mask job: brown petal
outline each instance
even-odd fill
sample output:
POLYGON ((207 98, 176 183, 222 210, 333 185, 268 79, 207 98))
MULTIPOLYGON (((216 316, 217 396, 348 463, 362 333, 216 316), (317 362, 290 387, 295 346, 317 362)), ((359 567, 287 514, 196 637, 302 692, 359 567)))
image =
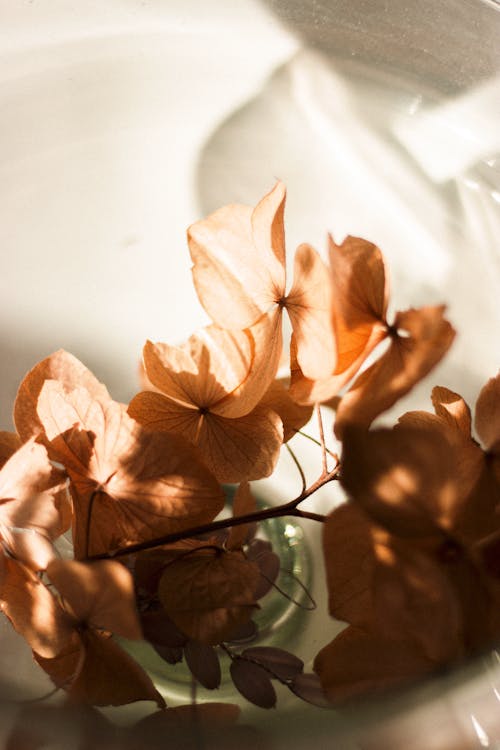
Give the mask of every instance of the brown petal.
POLYGON ((486 450, 491 450, 500 454, 500 371, 495 377, 490 379, 482 389, 476 403, 475 426, 478 434, 486 450))
POLYGON ((193 279, 200 301, 212 320, 223 328, 243 329, 250 326, 284 294, 285 282, 282 221, 285 192, 282 184, 278 183, 272 192, 263 198, 254 211, 248 206, 232 205, 221 208, 205 219, 197 222, 188 228, 188 240, 193 266, 193 279))
POLYGON ((413 537, 433 535, 451 527, 456 503, 460 495, 457 484, 456 457, 452 444, 439 432, 402 426, 396 430, 379 429, 369 432, 352 427, 346 430, 342 460, 342 484, 351 496, 373 520, 397 535, 413 537))
POLYGON ((64 602, 64 606, 79 623, 85 623, 93 627, 110 631, 125 638, 141 640, 143 637, 136 610, 134 586, 130 573, 119 562, 107 560, 88 564, 67 560, 52 560, 47 569, 47 575, 56 587, 64 602))
POLYGON ((110 398, 106 388, 76 357, 63 350, 59 350, 37 364, 26 376, 19 387, 14 406, 14 419, 17 431, 24 442, 32 436, 41 433, 43 438, 43 426, 37 413, 37 403, 40 392, 45 381, 49 379, 59 381, 63 389, 72 390, 81 386, 91 393, 94 398, 101 399, 105 401, 110 398))
POLYGON ((462 434, 464 438, 470 438, 471 434, 471 416, 470 409, 461 396, 446 388, 437 386, 432 389, 432 402, 437 416, 441 418, 449 427, 458 431, 462 434))
POLYGON ((42 655, 48 658, 55 656, 68 642, 73 632, 70 618, 65 614, 54 596, 35 574, 14 560, 4 556, 2 579, 0 589, 0 607, 4 614, 8 617, 16 631, 24 637, 30 646, 42 655))
POLYGON ((371 530, 373 525, 363 511, 354 503, 346 503, 334 510, 328 517, 323 530, 323 548, 329 598, 329 611, 332 616, 358 626, 365 627, 373 623, 372 580, 375 561, 371 530))
POLYGON ((334 372, 336 365, 336 348, 335 335, 332 317, 332 287, 327 268, 316 251, 309 245, 303 244, 298 247, 295 255, 294 272, 294 283, 286 299, 286 308, 289 314, 296 342, 298 363, 305 376, 312 379, 326 378, 334 372))
POLYGON ((151 700, 156 702, 158 706, 164 707, 164 700, 155 688, 151 680, 144 670, 121 648, 107 635, 87 630, 82 635, 84 651, 82 655, 82 643, 78 637, 70 647, 53 659, 44 659, 35 654, 36 660, 49 675, 55 684, 67 690, 72 700, 98 706, 118 706, 141 700, 151 700))
POLYGON ((378 694, 392 687, 411 682, 430 672, 435 668, 435 664, 426 658, 413 644, 400 640, 394 640, 350 626, 319 652, 314 663, 314 670, 319 675, 323 689, 332 703, 337 704, 359 697, 378 694))
POLYGON ((283 423, 284 434, 283 441, 285 444, 289 440, 308 422, 311 417, 313 409, 313 405, 300 405, 291 397, 290 392, 286 387, 284 380, 275 380, 265 395, 261 403, 278 413, 283 423))
POLYGON ((359 376, 338 406, 335 424, 336 435, 341 438, 346 424, 351 423, 367 426, 378 416, 404 395, 438 363, 450 346, 455 334, 453 329, 443 316, 444 306, 411 309, 396 315, 394 327, 399 333, 392 334, 392 340, 388 350, 372 365, 359 376))
POLYGON ((275 467, 283 440, 283 428, 281 420, 275 412, 263 406, 258 406, 250 413, 236 419, 225 418, 214 414, 205 414, 196 444, 206 464, 220 482, 227 483, 236 483, 247 480, 254 480, 269 476, 275 467))
POLYGON ((407 539, 401 540, 378 531, 375 546, 377 561, 374 569, 373 584, 373 599, 375 603, 377 616, 377 629, 385 636, 398 640, 412 641, 427 658, 438 663, 448 663, 463 656, 464 627, 461 603, 447 573, 446 564, 435 558, 425 549, 407 539))
POLYGON ((196 456, 191 446, 180 437, 161 432, 140 431, 136 433, 130 450, 118 462, 118 468, 105 484, 105 491, 81 492, 77 486, 74 495, 74 536, 75 556, 79 558, 91 554, 97 554, 115 549, 129 543, 144 541, 209 522, 223 509, 224 495, 217 481, 196 456), (87 527, 90 508, 91 514, 87 551, 87 527))
POLYGON ((328 402, 339 393, 341 389, 356 373, 368 355, 387 334, 386 316, 388 300, 388 285, 383 257, 378 247, 362 238, 349 236, 338 246, 329 236, 329 247, 331 274, 333 313, 337 354, 336 366, 325 377, 313 379, 307 377, 292 355, 291 393, 294 399, 301 403, 328 402))
POLYGON ((167 565, 160 581, 159 597, 168 614, 180 630, 193 639, 209 645, 215 645, 230 636, 237 626, 249 620, 254 610, 255 599, 254 594, 260 574, 256 564, 248 561, 238 552, 224 552, 219 549, 205 548, 190 555, 185 555, 167 565))
POLYGON ((128 414, 139 423, 150 430, 163 431, 181 435, 195 445, 199 430, 199 426, 202 420, 202 414, 198 409, 190 408, 176 402, 160 393, 145 391, 136 395, 129 404, 128 414))
POLYGON ((0 514, 0 522, 11 531, 8 541, 4 533, 4 539, 10 547, 12 554, 36 569, 43 569, 47 561, 47 540, 55 539, 70 527, 71 509, 65 486, 64 474, 52 466, 48 459, 46 449, 31 439, 13 454, 0 470, 0 514))
POLYGON ((22 445, 22 441, 16 433, 4 431, 0 431, 0 470, 6 462, 22 445))

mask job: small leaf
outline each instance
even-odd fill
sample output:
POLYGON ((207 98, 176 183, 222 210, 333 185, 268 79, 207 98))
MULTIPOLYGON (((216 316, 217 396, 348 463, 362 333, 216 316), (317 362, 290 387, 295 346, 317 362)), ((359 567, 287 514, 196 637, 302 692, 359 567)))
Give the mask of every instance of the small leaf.
POLYGON ((297 676, 303 670, 304 664, 299 658, 283 649, 271 647, 254 647, 246 649, 242 652, 241 656, 257 662, 267 668, 279 678, 285 680, 289 680, 297 676))
POLYGON ((304 673, 296 676, 293 680, 290 686, 293 693, 303 700, 321 708, 331 708, 332 706, 323 690, 319 677, 313 673, 304 673))
POLYGON ((220 686, 221 678, 221 672, 219 660, 216 652, 214 648, 205 644, 190 639, 184 648, 184 653, 186 661, 191 672, 201 685, 208 689, 215 689, 220 686))
POLYGON ((155 650, 163 660, 172 665, 182 662, 183 658, 183 647, 173 647, 165 646, 157 644, 152 644, 155 650))
POLYGON ((232 662, 230 668, 230 673, 234 684, 237 690, 249 701, 255 705, 267 709, 275 707, 277 698, 275 690, 273 686, 269 675, 264 668, 243 659, 235 658, 232 662))

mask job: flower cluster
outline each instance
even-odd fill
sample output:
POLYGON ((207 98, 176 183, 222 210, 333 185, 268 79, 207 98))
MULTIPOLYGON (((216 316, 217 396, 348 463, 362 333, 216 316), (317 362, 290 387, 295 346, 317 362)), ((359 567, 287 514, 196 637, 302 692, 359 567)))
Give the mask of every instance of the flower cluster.
MULTIPOLYGON (((488 382, 478 398, 475 426, 481 445, 471 436, 471 414, 460 396, 444 388, 433 389, 434 414, 410 412, 392 429, 371 429, 372 422, 429 373, 449 349, 455 334, 440 305, 399 311, 388 321, 388 279, 381 251, 367 240, 349 236, 340 246, 329 238, 328 263, 307 243, 295 250, 293 284, 287 285, 284 225, 285 188, 280 182, 255 207, 228 205, 188 228, 195 289, 212 322, 180 345, 146 342, 143 354, 143 390, 126 405, 114 401, 103 384, 71 354, 60 350, 36 365, 21 382, 14 406, 15 433, 0 433, 0 599, 2 611, 32 648, 35 660, 73 701, 96 706, 119 705, 138 700, 156 701, 162 717, 174 716, 148 675, 114 637, 149 641, 168 664, 185 660, 195 680, 210 690, 221 683, 220 657, 230 660, 230 674, 237 689, 254 704, 269 708, 277 702, 272 680, 278 680, 299 697, 316 704, 335 703, 429 673, 484 649, 498 639, 500 439, 500 375, 488 382), (324 522, 324 549, 330 612, 349 626, 317 655, 311 674, 297 656, 269 646, 240 646, 257 636, 252 616, 276 580, 281 562, 268 542, 259 536, 259 521, 280 515, 292 515, 324 522), (335 436, 343 443, 341 458, 308 487, 299 464, 303 485, 296 498, 274 508, 258 508, 249 482, 272 475, 282 447, 305 426, 320 404, 335 410, 335 436), (326 518, 298 507, 321 486, 339 480, 348 498, 326 518), (56 539, 70 533, 74 559, 61 559, 56 539), (218 518, 227 501, 222 483, 236 484, 231 515, 218 518), (289 347, 281 326, 286 309, 292 329, 289 347)), ((221 721, 234 718, 232 707, 215 705, 203 712, 221 721)), ((151 718, 167 727, 178 719, 151 718)))

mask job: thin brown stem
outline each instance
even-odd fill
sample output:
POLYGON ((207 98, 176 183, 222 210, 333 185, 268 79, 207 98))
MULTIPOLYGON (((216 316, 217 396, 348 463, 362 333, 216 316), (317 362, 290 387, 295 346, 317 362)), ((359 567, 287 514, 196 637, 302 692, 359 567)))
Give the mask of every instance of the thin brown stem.
POLYGON ((284 516, 291 516, 323 522, 326 516, 298 509, 298 505, 336 477, 339 467, 337 466, 325 476, 319 477, 310 487, 305 489, 293 500, 284 504, 267 508, 240 516, 227 518, 205 524, 127 546, 113 551, 87 556, 86 560, 112 559, 170 544, 184 539, 215 532, 219 530, 248 523, 253 523, 284 516))
POLYGON ((322 455, 322 471, 323 475, 328 474, 326 445, 325 440, 323 423, 320 404, 316 402, 315 407, 316 417, 317 417, 322 455))
POLYGON ((98 491, 93 491, 90 497, 87 512, 86 524, 85 535, 85 557, 88 558, 89 547, 90 537, 90 529, 91 519, 94 501, 98 491))
MULTIPOLYGON (((321 442, 312 436, 305 432, 301 430, 297 430, 296 433, 309 440, 320 447, 322 447, 321 442)), ((339 456, 325 446, 325 449, 327 454, 334 459, 336 466, 339 462, 339 456)))
POLYGON ((301 478, 301 493, 305 492, 307 487, 306 478, 304 472, 300 463, 296 455, 287 442, 285 446, 294 463, 297 468, 301 478))

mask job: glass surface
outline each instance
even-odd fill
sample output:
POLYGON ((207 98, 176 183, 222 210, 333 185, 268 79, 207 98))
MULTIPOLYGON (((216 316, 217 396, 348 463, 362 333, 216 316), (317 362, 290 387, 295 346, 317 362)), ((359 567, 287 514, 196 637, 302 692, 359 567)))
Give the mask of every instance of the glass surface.
MULTIPOLYGON (((288 187, 286 230, 289 250, 306 240, 323 252, 328 231, 339 241, 347 234, 362 235, 381 246, 392 272, 392 309, 445 302, 459 336, 443 363, 382 421, 413 408, 428 408, 431 385, 447 385, 473 404, 483 383, 499 369, 500 261, 498 246, 500 223, 500 18, 498 3, 465 0, 427 1, 407 5, 396 0, 305 1, 211 0, 169 1, 109 0, 105 3, 54 0, 50 3, 7 4, 2 13, 0 71, 0 202, 0 240, 3 256, 0 341, 1 429, 12 429, 10 412, 19 379, 39 360, 60 347, 73 352, 106 384, 115 398, 126 402, 138 390, 137 369, 144 340, 180 341, 206 320, 192 290, 185 230, 191 222, 229 201, 253 204, 280 178, 288 187)), ((319 742, 337 738, 335 747, 356 748, 365 731, 376 747, 448 748, 492 746, 498 739, 498 664, 492 659, 350 716, 299 706, 288 693, 280 696, 277 716, 247 708, 250 720, 268 725, 278 747, 309 746, 315 733, 319 742)), ((7 698, 42 695, 50 683, 31 662, 31 655, 2 618, 0 670, 7 698)), ((332 638, 337 627, 322 604, 321 612, 290 614, 290 641, 309 666, 320 647, 332 638)), ((284 456, 274 477, 258 485, 267 502, 293 498, 300 484, 292 463, 284 456)), ((304 560, 312 556, 310 590, 314 597, 323 590, 319 529, 307 522, 295 533, 303 535, 304 560)), ((297 436, 295 446, 312 478, 321 461, 316 448, 297 436)), ((332 490, 323 490, 305 507, 326 513, 332 504, 332 490)), ((231 694, 229 683, 214 699, 231 694)), ((6 718, 16 710, 6 702, 6 718)))

